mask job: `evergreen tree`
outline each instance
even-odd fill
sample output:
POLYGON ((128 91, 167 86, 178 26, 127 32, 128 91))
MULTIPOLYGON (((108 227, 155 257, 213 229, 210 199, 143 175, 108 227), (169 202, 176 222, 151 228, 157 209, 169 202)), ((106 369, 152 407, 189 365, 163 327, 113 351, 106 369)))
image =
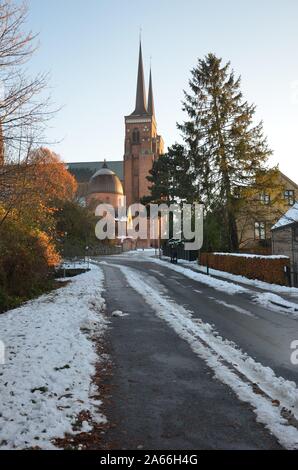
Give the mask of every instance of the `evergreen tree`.
POLYGON ((167 150, 169 152, 161 156, 155 161, 148 177, 147 178, 150 184, 150 196, 144 197, 141 202, 145 204, 152 203, 169 203, 167 204, 175 203, 192 202, 194 199, 194 194, 195 188, 193 184, 193 179, 190 170, 190 162, 187 153, 182 145, 176 144, 167 150))
POLYGON ((255 184, 256 175, 261 171, 266 171, 267 158, 272 153, 268 148, 266 139, 263 135, 263 127, 262 122, 254 126, 255 106, 247 103, 244 99, 240 89, 240 78, 235 78, 234 73, 229 63, 222 65, 222 60, 213 54, 209 54, 203 60, 199 60, 197 67, 191 71, 190 92, 185 94, 185 100, 182 106, 189 119, 177 127, 182 131, 190 164, 190 173, 198 191, 197 198, 205 203, 207 211, 215 211, 222 214, 223 218, 221 222, 226 229, 226 248, 231 251, 238 250, 238 242, 236 220, 236 213, 241 197, 241 188, 255 184))

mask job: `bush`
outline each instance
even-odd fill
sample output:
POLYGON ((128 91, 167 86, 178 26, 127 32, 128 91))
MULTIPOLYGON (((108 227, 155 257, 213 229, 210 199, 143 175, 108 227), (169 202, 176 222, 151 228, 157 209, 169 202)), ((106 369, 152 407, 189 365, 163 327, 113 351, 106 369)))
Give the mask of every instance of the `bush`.
POLYGON ((85 247, 89 246, 91 253, 92 247, 97 246, 99 242, 96 238, 95 233, 95 227, 98 220, 87 208, 80 206, 77 202, 71 201, 60 201, 57 210, 55 211, 56 229, 59 235, 60 242, 57 243, 57 248, 64 256, 64 258, 72 258, 78 256, 84 256, 86 252, 85 247), (67 232, 67 238, 65 235, 67 232))
POLYGON ((15 220, 10 220, 1 225, 0 230, 0 312, 19 305, 22 301, 40 294, 47 290, 50 284, 50 268, 54 267, 59 261, 59 257, 56 253, 48 236, 44 232, 34 231, 23 226, 15 220))

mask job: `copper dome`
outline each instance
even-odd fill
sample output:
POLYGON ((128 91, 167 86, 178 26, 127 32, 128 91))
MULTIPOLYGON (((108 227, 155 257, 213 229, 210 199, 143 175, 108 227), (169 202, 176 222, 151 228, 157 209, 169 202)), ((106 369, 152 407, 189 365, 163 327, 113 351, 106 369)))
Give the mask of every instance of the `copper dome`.
POLYGON ((94 174, 91 178, 89 182, 88 189, 88 194, 101 193, 111 193, 116 194, 123 195, 123 189, 121 181, 115 173, 107 167, 106 162, 101 169, 94 174))

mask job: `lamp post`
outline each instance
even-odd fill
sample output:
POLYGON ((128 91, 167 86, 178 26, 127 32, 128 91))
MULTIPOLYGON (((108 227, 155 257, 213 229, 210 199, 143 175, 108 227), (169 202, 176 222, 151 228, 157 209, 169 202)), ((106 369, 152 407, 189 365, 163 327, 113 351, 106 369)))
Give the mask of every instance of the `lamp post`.
POLYGON ((161 214, 158 218, 159 223, 158 224, 158 241, 159 255, 159 259, 162 259, 161 252, 161 214))
POLYGON ((64 245, 63 249, 64 255, 64 279, 66 276, 66 270, 65 266, 66 258, 66 243, 68 232, 64 232, 64 245))
POLYGON ((87 257, 87 269, 89 270, 90 265, 89 254, 89 246, 86 246, 85 249, 85 265, 86 263, 86 255, 87 257))

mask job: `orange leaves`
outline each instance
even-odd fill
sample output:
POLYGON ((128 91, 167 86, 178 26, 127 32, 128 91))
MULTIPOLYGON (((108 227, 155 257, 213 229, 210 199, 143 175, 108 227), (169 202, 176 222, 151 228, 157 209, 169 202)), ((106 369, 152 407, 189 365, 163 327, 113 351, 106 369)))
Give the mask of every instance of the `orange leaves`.
POLYGON ((77 190, 77 184, 75 179, 68 171, 65 164, 63 163, 58 155, 47 148, 41 148, 31 153, 27 171, 27 179, 30 186, 31 183, 32 189, 39 190, 38 192, 44 201, 52 201, 56 199, 61 200, 72 200, 77 190))
POLYGON ((60 256, 56 248, 56 240, 58 236, 56 230, 57 221, 55 216, 62 202, 73 200, 77 187, 75 180, 59 157, 53 152, 46 148, 42 148, 30 154, 27 161, 8 168, 13 177, 10 181, 9 189, 5 193, 0 205, 0 311, 13 305, 13 299, 25 299, 43 292, 49 286, 49 272, 60 263, 60 256), (4 300, 1 301, 1 294, 4 300))
POLYGON ((56 251, 53 242, 49 236, 44 232, 39 232, 37 235, 37 241, 41 250, 43 254, 43 256, 47 264, 47 266, 51 267, 51 268, 56 266, 60 263, 61 259, 59 255, 56 251))
POLYGON ((56 252, 51 239, 47 234, 39 230, 33 230, 25 225, 15 217, 10 216, 0 227, 0 291, 6 300, 1 303, 0 297, 0 312, 4 309, 14 305, 13 299, 26 299, 43 292, 48 285, 49 281, 49 269, 55 266, 59 261, 59 256, 56 252))

